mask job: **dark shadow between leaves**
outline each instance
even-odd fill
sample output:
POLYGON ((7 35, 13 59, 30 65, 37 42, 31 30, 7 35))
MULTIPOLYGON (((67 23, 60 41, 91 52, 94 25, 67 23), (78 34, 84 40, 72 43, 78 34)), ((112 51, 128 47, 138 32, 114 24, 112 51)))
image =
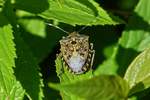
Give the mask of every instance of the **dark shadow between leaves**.
POLYGON ((0 27, 2 27, 9 24, 9 22, 8 21, 2 13, 0 13, 0 27))
POLYGON ((92 42, 94 46, 95 54, 95 56, 93 68, 96 69, 97 66, 103 62, 106 58, 104 54, 104 49, 108 47, 109 46, 115 45, 116 44, 118 39, 120 35, 120 31, 122 31, 122 28, 125 26, 119 26, 121 25, 115 26, 110 26, 104 25, 106 26, 97 26, 89 27, 81 32, 82 33, 90 36, 90 42, 92 42))
POLYGON ((26 44, 23 40, 19 35, 18 32, 15 31, 14 35, 15 39, 14 41, 16 45, 16 49, 17 59, 15 61, 16 67, 14 69, 15 75, 17 80, 20 81, 20 82, 23 87, 24 90, 25 88, 26 93, 29 94, 30 97, 35 100, 38 100, 39 96, 39 95, 40 89, 39 91, 40 83, 40 78, 38 70, 38 67, 35 61, 35 59, 30 59, 34 57, 33 56, 31 52, 27 52, 30 51, 28 47, 24 44, 26 44))
POLYGON ((147 94, 150 94, 150 88, 145 89, 145 87, 143 83, 141 82, 139 83, 131 89, 129 93, 129 97, 136 96, 137 98, 137 100, 148 100, 150 97, 150 95, 147 94))
POLYGON ((133 59, 140 53, 135 50, 129 48, 125 48, 119 45, 118 50, 116 57, 116 61, 117 61, 119 67, 117 73, 121 76, 123 77, 129 65, 133 60, 133 59))
POLYGON ((140 16, 136 13, 134 12, 130 17, 128 21, 128 22, 127 26, 126 31, 134 30, 132 31, 137 30, 142 30, 148 32, 150 32, 150 24, 147 22, 140 16))
POLYGON ((50 82, 55 83, 59 83, 59 80, 57 76, 56 71, 55 62, 54 62, 56 58, 56 54, 57 54, 59 49, 56 45, 54 49, 53 47, 53 51, 50 53, 49 53, 48 57, 43 60, 40 64, 41 70, 43 77, 44 81, 43 79, 44 83, 44 89, 43 87, 44 92, 43 90, 45 96, 44 99, 44 100, 48 100, 51 99, 55 100, 59 98, 59 99, 61 98, 58 91, 54 90, 48 86, 49 81, 50 82))
POLYGON ((145 89, 143 88, 145 87, 143 83, 141 82, 139 83, 130 90, 129 95, 129 96, 134 94, 135 93, 139 92, 145 89))
POLYGON ((17 9, 25 10, 26 11, 37 14, 43 12, 49 8, 49 5, 48 0, 16 0, 15 4, 14 4, 17 9))

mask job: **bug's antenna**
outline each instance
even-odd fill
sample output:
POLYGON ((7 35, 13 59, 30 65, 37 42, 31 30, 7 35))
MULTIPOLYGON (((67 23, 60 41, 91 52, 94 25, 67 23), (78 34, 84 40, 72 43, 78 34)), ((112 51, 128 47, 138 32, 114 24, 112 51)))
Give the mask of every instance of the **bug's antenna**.
POLYGON ((70 32, 68 32, 57 26, 50 23, 45 23, 48 25, 56 28, 62 31, 63 31, 63 32, 68 34, 70 32))
POLYGON ((88 27, 89 26, 85 26, 83 27, 78 31, 79 33, 84 30, 84 29, 88 27))

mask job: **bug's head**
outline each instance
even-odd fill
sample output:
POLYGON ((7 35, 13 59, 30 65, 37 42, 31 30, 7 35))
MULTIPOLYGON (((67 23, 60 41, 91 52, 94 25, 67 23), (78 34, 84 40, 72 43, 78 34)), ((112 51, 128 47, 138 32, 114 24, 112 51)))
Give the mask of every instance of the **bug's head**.
POLYGON ((89 36, 83 35, 80 34, 76 32, 73 32, 68 35, 70 36, 64 37, 60 40, 60 44, 63 44, 61 45, 65 44, 72 45, 72 46, 81 45, 81 44, 89 42, 89 36))

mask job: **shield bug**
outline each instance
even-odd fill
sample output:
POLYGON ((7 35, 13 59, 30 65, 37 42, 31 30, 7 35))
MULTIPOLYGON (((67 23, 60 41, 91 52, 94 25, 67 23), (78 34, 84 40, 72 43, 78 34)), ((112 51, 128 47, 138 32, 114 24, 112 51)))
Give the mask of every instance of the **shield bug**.
POLYGON ((60 49, 62 57, 62 60, 66 63, 67 67, 67 69, 71 72, 75 74, 81 74, 87 71, 92 67, 95 53, 95 50, 93 50, 93 44, 91 43, 89 43, 89 36, 80 34, 77 32, 74 32, 70 33, 67 37, 63 37, 60 41, 60 47, 61 47, 60 49))
MULTIPOLYGON (((60 55, 63 61, 66 65, 68 70, 70 71, 68 72, 71 72, 75 74, 81 74, 87 71, 92 68, 94 58, 95 54, 95 50, 93 48, 93 43, 90 43, 89 40, 89 36, 81 34, 80 34, 77 32, 73 32, 71 33, 67 36, 62 38, 59 42, 60 42, 60 51, 61 51, 59 55, 59 57, 60 55)), ((49 23, 47 23, 47 25, 52 26, 68 34, 68 32, 64 30, 59 27, 49 23)), ((79 32, 85 29, 87 27, 83 27, 79 32)))

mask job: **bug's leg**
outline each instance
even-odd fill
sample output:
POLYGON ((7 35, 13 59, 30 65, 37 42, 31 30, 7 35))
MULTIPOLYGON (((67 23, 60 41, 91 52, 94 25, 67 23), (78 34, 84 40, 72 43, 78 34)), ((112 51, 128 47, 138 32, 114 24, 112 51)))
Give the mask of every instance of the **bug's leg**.
POLYGON ((95 54, 95 50, 91 50, 91 55, 92 53, 91 57, 91 60, 90 65, 91 63, 90 68, 91 71, 92 69, 92 74, 94 77, 93 70, 93 65, 95 54))
POLYGON ((82 68, 82 72, 83 70, 84 72, 88 70, 87 67, 88 67, 88 63, 82 68))
POLYGON ((93 43, 90 43, 90 49, 93 50, 93 43))
POLYGON ((90 64, 91 68, 92 68, 94 60, 95 54, 95 50, 93 50, 91 51, 92 55, 91 60, 91 66, 90 64))
MULTIPOLYGON (((93 70, 93 67, 92 69, 94 60, 95 54, 95 50, 93 50, 93 44, 91 42, 90 47, 90 60, 91 58, 90 66, 90 70, 92 70, 93 70)), ((92 71, 92 75, 93 75, 93 71, 92 71)))
POLYGON ((90 43, 90 51, 91 57, 90 68, 92 69, 94 59, 95 55, 95 50, 93 50, 93 43, 90 43))

